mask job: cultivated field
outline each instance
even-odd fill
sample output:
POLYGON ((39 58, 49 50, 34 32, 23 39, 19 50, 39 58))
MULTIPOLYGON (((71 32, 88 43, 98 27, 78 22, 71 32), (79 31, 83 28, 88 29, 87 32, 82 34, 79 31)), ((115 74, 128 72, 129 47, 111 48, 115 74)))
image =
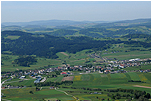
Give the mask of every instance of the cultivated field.
POLYGON ((135 85, 139 85, 144 86, 151 87, 151 73, 146 73, 132 72, 128 72, 130 73, 125 73, 109 74, 89 74, 77 75, 75 76, 73 81, 74 81, 73 85, 71 86, 78 87, 86 87, 103 88, 101 89, 108 88, 124 88, 144 90, 148 92, 152 92, 148 89, 136 87, 133 86, 135 85), (141 82, 127 82, 131 80, 138 81, 143 81, 141 82))
MULTIPOLYGON (((64 75, 58 75, 58 77, 54 78, 47 78, 46 82, 50 81, 55 82, 68 81, 72 81, 73 79, 73 84, 69 86, 67 85, 61 85, 59 89, 55 90, 56 89, 49 89, 49 86, 44 86, 39 88, 41 89, 40 91, 36 91, 34 84, 34 79, 28 80, 26 80, 22 82, 14 82, 8 83, 15 86, 16 85, 32 85, 32 87, 31 88, 15 89, 6 89, 2 90, 2 93, 7 96, 2 98, 4 99, 18 101, 31 101, 48 100, 53 101, 57 100, 66 101, 83 100, 87 100, 100 101, 103 99, 107 101, 109 98, 112 102, 113 99, 112 99, 108 96, 107 95, 108 92, 103 90, 112 89, 116 89, 120 88, 125 89, 129 89, 145 91, 149 93, 151 93, 151 73, 130 72, 129 72, 127 73, 108 74, 94 73, 86 74, 76 75, 65 77, 62 76, 64 75), (99 88, 103 91, 98 91, 82 90, 82 88, 86 88, 97 89, 99 88), (88 92, 90 93, 90 92, 94 93, 95 92, 102 92, 103 94, 88 94, 88 92), (137 81, 142 81, 140 82, 127 82, 130 80, 137 81), (71 87, 75 87, 77 89, 69 88, 71 87), (32 94, 28 92, 33 91, 33 94, 32 94), (67 88, 61 88, 63 87, 69 87, 67 88), (11 94, 14 93, 16 94, 11 94)), ((117 100, 122 101, 127 100, 124 98, 122 98, 117 100)), ((119 94, 123 94, 125 93, 121 93, 119 94)))
POLYGON ((61 80, 64 81, 73 81, 74 76, 67 76, 69 77, 65 77, 61 80))

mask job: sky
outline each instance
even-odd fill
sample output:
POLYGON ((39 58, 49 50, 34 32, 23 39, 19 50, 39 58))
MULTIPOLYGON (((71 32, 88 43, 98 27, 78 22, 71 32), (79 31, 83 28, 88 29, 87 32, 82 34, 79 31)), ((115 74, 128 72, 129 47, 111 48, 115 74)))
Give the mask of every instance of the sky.
POLYGON ((83 21, 111 21, 130 20, 144 18, 151 18, 151 1, 1 1, 1 22, 26 22, 42 20, 50 20, 54 19, 59 20, 64 20, 83 21))

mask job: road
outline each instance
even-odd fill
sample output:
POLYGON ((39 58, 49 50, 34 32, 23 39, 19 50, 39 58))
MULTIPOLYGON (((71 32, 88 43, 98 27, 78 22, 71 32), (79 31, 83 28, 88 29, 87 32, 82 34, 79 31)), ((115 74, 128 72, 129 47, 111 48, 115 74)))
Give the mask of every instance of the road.
POLYGON ((8 80, 4 80, 1 84, 1 88, 2 86, 5 82, 6 81, 8 80))
MULTIPOLYGON (((5 82, 5 81, 9 80, 8 79, 4 80, 1 84, 1 88, 2 86, 5 82)), ((10 77, 13 79, 13 77, 11 75, 10 77)))

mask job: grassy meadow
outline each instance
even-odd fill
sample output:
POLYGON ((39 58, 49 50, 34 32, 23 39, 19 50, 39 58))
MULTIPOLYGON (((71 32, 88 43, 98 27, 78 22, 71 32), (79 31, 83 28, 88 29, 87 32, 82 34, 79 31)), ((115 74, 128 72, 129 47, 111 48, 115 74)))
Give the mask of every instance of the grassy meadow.
MULTIPOLYGON (((66 95, 62 92, 54 90, 49 89, 49 86, 48 88, 44 88, 40 91, 36 91, 35 87, 30 88, 18 89, 2 90, 2 91, 5 96, 6 94, 6 98, 7 100, 18 101, 40 101, 49 100, 54 101, 58 100, 67 101, 74 101, 74 98, 72 96, 68 96, 66 95), (33 94, 29 92, 32 91, 33 93, 33 94)), ((3 99, 5 99, 4 97, 3 99)))

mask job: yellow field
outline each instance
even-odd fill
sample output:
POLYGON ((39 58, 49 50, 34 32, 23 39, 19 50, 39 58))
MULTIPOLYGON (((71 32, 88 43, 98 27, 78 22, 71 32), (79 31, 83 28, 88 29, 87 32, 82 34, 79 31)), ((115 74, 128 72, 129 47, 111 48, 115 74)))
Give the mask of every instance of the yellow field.
POLYGON ((126 74, 120 73, 123 77, 124 78, 128 77, 125 75, 126 74))
POLYGON ((141 81, 145 81, 143 82, 147 81, 147 79, 143 74, 139 74, 139 79, 140 77, 141 81))
POLYGON ((76 75, 74 79, 74 81, 80 81, 81 77, 81 75, 76 75))

